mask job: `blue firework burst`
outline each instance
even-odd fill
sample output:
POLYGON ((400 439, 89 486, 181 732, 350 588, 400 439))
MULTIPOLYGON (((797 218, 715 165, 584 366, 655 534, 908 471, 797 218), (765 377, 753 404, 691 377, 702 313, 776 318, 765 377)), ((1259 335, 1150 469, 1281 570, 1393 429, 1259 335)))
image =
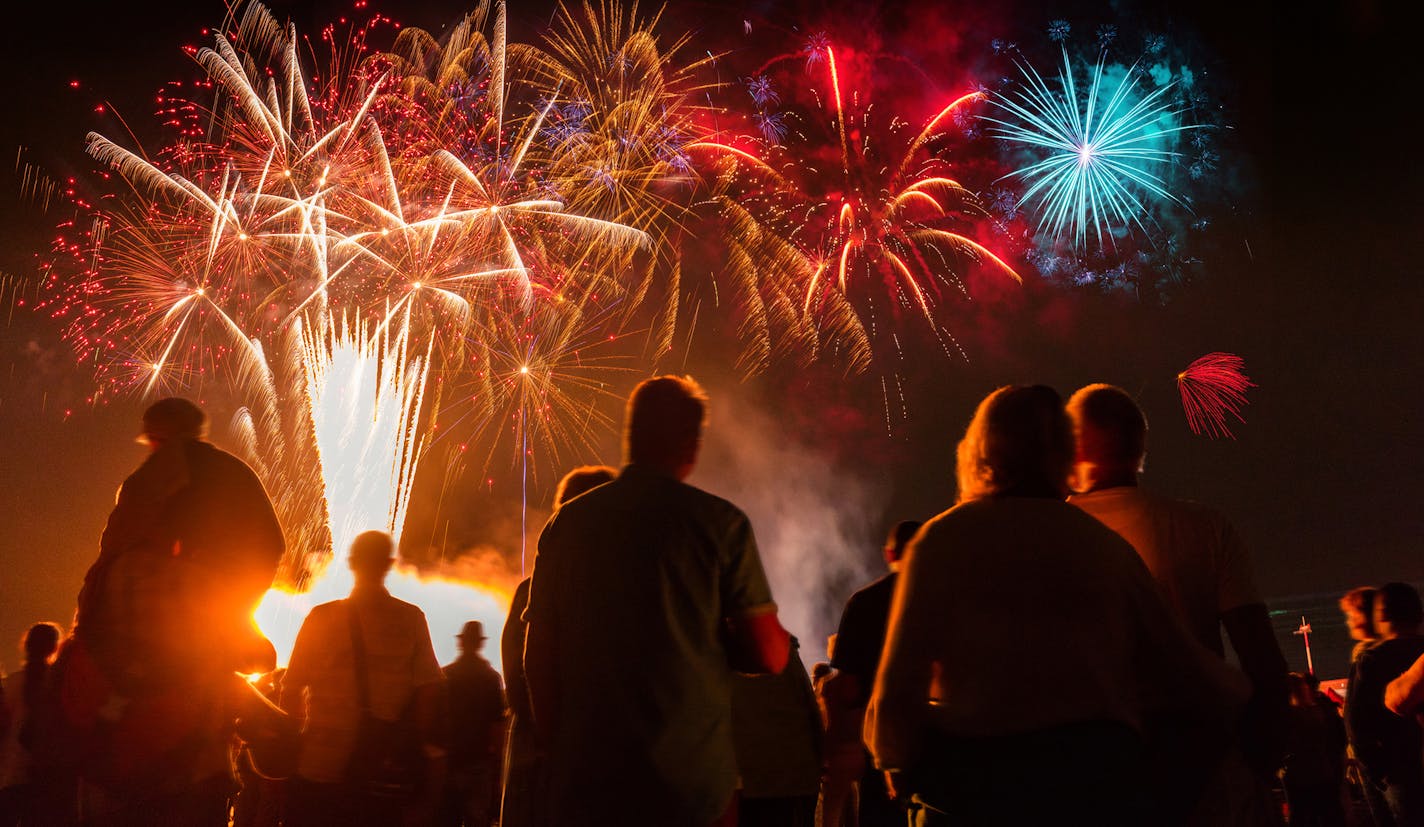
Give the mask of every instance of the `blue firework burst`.
POLYGON ((1114 232, 1136 226, 1145 231, 1152 200, 1167 200, 1186 207, 1186 202, 1168 189, 1162 173, 1178 154, 1171 149, 1176 133, 1199 128, 1194 125, 1176 125, 1181 110, 1175 109, 1169 93, 1173 82, 1142 92, 1136 66, 1127 69, 1114 89, 1104 82, 1104 61, 1100 57, 1085 88, 1079 90, 1066 50, 1057 88, 1052 88, 1030 64, 1019 64, 1023 77, 1019 88, 993 100, 1003 118, 987 116, 992 134, 1000 140, 1028 148, 1038 159, 1003 177, 1020 179, 1025 187, 1020 201, 1031 206, 1039 217, 1038 230, 1058 241, 1067 237, 1077 249, 1085 248, 1091 234, 1101 246, 1112 241, 1114 232))

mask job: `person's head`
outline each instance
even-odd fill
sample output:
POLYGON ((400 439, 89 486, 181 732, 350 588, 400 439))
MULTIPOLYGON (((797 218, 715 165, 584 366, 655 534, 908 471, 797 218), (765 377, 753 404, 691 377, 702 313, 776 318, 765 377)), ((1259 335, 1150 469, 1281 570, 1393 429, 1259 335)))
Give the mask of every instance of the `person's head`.
POLYGON ((1066 408, 1073 425, 1075 440, 1075 470, 1073 487, 1080 492, 1090 490, 1095 483, 1118 484, 1134 480, 1142 468, 1145 457, 1148 426, 1145 416, 1132 397, 1119 387, 1106 384, 1092 384, 1079 389, 1068 401, 1066 408))
POLYGON ((26 663, 47 664, 51 662, 58 649, 62 636, 62 630, 57 624, 50 622, 40 622, 31 626, 24 637, 22 646, 26 663))
POLYGON ((1411 585, 1399 582, 1392 582, 1379 587, 1374 600, 1374 624, 1381 638, 1387 639, 1416 633, 1424 619, 1424 606, 1418 593, 1411 585))
POLYGON ((367 531, 357 536, 350 547, 349 564, 358 584, 374 582, 382 582, 394 563, 394 543, 390 535, 382 531, 367 531))
POLYGON ((1339 601, 1339 606, 1345 617, 1351 638, 1360 641, 1375 640, 1379 635, 1374 625, 1373 610, 1377 590, 1372 587, 1358 587, 1347 592, 1339 601))
POLYGON ((636 387, 628 401, 625 423, 624 445, 626 461, 664 471, 680 479, 685 478, 695 465, 707 412, 707 395, 692 378, 667 375, 645 380, 636 387))
POLYGON ((1066 480, 1073 453, 1071 428, 1059 395, 1048 386, 1005 386, 988 395, 979 405, 956 452, 960 502, 1004 496, 1062 497, 1066 492, 1066 480))
POLYGON ((464 624, 461 631, 456 637, 462 652, 470 654, 476 654, 480 652, 486 639, 481 621, 471 620, 464 624))
POLYGON ((206 414, 195 403, 180 397, 170 397, 159 400, 147 408, 142 417, 143 432, 139 438, 140 442, 156 449, 168 442, 184 439, 203 439, 206 435, 208 422, 206 414))
POLYGON ((554 497, 554 506, 556 510, 569 501, 588 491, 614 479, 618 472, 609 466, 591 465, 576 468, 568 472, 558 483, 554 497))
POLYGON ((1288 684, 1290 692, 1290 705, 1298 707, 1310 707, 1316 705, 1316 684, 1312 683, 1311 677, 1306 674, 1292 671, 1288 676, 1288 684))
POLYGON ((892 570, 897 567, 910 541, 924 524, 920 521, 901 521, 889 533, 883 547, 883 553, 887 564, 892 570))

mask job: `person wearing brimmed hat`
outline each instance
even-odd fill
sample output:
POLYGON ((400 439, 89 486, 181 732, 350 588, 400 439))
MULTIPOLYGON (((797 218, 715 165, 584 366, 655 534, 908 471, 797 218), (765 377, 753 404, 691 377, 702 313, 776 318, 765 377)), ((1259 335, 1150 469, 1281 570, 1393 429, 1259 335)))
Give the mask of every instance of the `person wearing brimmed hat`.
POLYGON ((449 705, 450 746, 448 775, 440 822, 451 827, 489 827, 497 812, 500 765, 506 727, 506 702, 501 677, 480 653, 486 639, 481 621, 472 620, 465 623, 457 638, 461 653, 457 660, 444 667, 449 705))

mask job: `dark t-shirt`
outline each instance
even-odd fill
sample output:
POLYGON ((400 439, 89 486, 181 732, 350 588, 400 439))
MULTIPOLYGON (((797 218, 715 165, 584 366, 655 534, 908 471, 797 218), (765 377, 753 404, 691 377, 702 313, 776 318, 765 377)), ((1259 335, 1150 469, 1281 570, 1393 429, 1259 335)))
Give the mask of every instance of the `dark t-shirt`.
POLYGON ((863 705, 868 701, 878 668, 886 634, 890 609, 898 574, 891 572, 851 595, 846 604, 839 625, 830 664, 838 670, 855 676, 860 684, 858 704, 863 705))
POLYGON ((1402 718, 1384 707, 1384 691, 1389 682, 1403 673, 1424 653, 1424 636, 1411 636, 1383 640, 1361 653, 1352 667, 1346 696, 1345 715, 1349 738, 1358 758, 1375 780, 1386 780, 1403 772, 1417 775, 1421 770, 1421 729, 1413 718, 1402 718))
POLYGON ((660 823, 710 823, 724 812, 736 785, 737 771, 731 735, 731 672, 724 640, 726 618, 775 608, 748 518, 731 503, 651 470, 630 464, 613 481, 565 504, 542 530, 526 616, 532 631, 547 623, 538 639, 552 643, 558 727, 550 753, 551 793, 565 823, 615 808, 630 823, 653 817, 660 823))

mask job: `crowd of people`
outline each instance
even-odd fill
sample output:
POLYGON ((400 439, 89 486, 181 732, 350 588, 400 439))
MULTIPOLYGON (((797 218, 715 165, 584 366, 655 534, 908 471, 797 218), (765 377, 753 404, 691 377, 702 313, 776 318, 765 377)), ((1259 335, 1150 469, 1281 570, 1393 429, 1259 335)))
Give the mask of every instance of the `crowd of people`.
POLYGON ((1148 430, 1142 410, 1121 388, 1091 384, 1065 401, 1047 386, 1004 386, 981 401, 957 449, 958 502, 931 520, 897 523, 882 548, 889 573, 851 595, 825 656, 808 674, 798 642, 781 624, 749 518, 736 505, 686 483, 699 459, 709 400, 693 380, 665 375, 642 382, 628 399, 622 467, 578 467, 560 483, 530 576, 517 587, 500 642, 503 677, 483 658, 484 627, 471 620, 459 634, 460 658, 440 667, 423 611, 385 590, 396 544, 384 531, 360 533, 346 552, 355 583, 349 597, 317 606, 306 616, 285 669, 250 619, 285 550, 280 525, 260 481, 245 464, 206 441, 206 415, 186 399, 163 399, 144 412, 148 459, 124 482, 79 596, 72 629, 40 622, 24 637, 24 666, 4 679, 0 723, 0 825, 392 825, 732 827, 1051 824, 1346 825, 1346 767, 1352 766, 1375 825, 1424 825, 1424 633, 1420 594, 1403 582, 1350 591, 1340 603, 1356 645, 1342 709, 1309 675, 1288 672, 1238 534, 1219 512, 1140 487, 1148 430))

